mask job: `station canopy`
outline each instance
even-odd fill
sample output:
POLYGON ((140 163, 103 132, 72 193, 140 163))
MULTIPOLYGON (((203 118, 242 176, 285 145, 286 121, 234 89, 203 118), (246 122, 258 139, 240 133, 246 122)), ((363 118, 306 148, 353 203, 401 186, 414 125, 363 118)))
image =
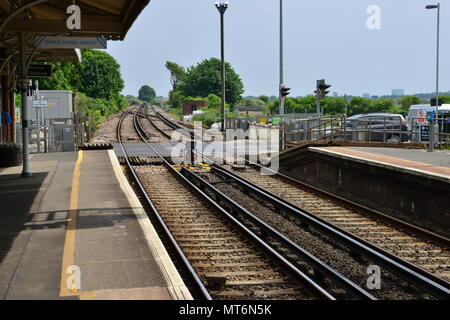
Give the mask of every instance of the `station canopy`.
POLYGON ((91 37, 102 37, 107 40, 123 40, 129 30, 144 8, 149 4, 150 0, 0 0, 0 65, 7 60, 9 55, 17 53, 18 35, 21 31, 25 35, 27 46, 27 56, 36 61, 59 62, 80 62, 82 58, 78 49, 35 49, 35 43, 37 36, 91 37), (81 30, 68 30, 67 25, 68 14, 66 9, 73 4, 77 5, 81 11, 81 30))
POLYGON ((0 16, 2 23, 8 18, 9 20, 3 27, 2 32, 32 32, 41 35, 55 35, 76 36, 103 37, 108 40, 123 40, 136 19, 142 11, 148 4, 151 0, 35 0, 23 1, 15 0, 0 0, 0 16), (66 24, 68 16, 66 12, 67 8, 73 4, 79 6, 81 10, 81 30, 68 31, 66 24), (19 10, 21 14, 13 14, 19 10))

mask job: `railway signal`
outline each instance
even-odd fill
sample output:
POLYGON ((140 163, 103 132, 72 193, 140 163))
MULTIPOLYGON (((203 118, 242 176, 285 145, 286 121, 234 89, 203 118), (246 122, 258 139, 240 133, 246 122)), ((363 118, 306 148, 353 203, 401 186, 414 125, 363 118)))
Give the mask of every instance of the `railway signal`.
POLYGON ((331 92, 326 89, 330 89, 331 85, 325 83, 325 79, 320 79, 322 80, 317 80, 316 85, 316 91, 315 91, 317 103, 316 109, 317 115, 318 118, 322 116, 322 112, 320 104, 320 101, 326 98, 326 95, 330 93, 331 92))
POLYGON ((281 85, 280 88, 280 99, 285 99, 290 93, 291 88, 288 88, 284 86, 286 85, 281 85))
POLYGON ((320 79, 322 80, 317 80, 316 91, 314 92, 318 95, 319 99, 320 100, 321 100, 325 99, 326 95, 330 93, 331 92, 326 89, 328 89, 332 86, 330 85, 325 83, 325 79, 320 79))
MULTIPOLYGON (((436 101, 437 99, 435 98, 431 98, 430 103, 431 106, 436 106, 436 101)), ((442 106, 442 100, 440 97, 438 100, 438 106, 442 106)))

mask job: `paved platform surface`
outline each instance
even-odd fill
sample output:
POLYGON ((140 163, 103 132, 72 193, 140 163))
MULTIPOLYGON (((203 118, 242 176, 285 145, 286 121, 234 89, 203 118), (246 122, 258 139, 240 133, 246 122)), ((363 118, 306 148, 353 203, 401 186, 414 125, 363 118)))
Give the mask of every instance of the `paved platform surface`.
POLYGON ((134 194, 128 185, 112 150, 32 155, 31 164, 32 178, 20 178, 21 166, 0 170, 0 299, 190 299, 191 297, 134 194))
POLYGON ((450 182, 450 151, 436 151, 432 153, 422 149, 407 149, 391 148, 369 147, 310 147, 309 149, 313 151, 350 159, 361 161, 412 174, 421 175, 447 182, 450 182))

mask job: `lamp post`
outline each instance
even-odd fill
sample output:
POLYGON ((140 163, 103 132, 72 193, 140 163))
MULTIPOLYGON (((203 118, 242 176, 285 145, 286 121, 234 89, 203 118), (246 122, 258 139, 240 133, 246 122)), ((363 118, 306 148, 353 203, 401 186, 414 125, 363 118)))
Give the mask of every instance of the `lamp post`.
MULTIPOLYGON (((428 152, 434 152, 435 134, 435 124, 439 122, 437 122, 438 115, 439 97, 439 41, 440 19, 440 2, 436 5, 428 5, 424 8, 429 9, 437 9, 437 39, 436 62, 436 99, 435 114, 432 122, 430 125, 430 130, 429 147, 428 152)), ((439 127, 438 130, 439 132, 439 127)))
POLYGON ((225 129, 225 92, 225 66, 224 43, 224 15, 228 7, 228 0, 224 3, 220 3, 216 0, 215 5, 218 10, 220 14, 221 28, 221 130, 224 131, 225 129))
POLYGON ((283 87, 284 83, 284 62, 283 41, 283 0, 280 0, 280 30, 279 28, 280 33, 279 37, 280 43, 279 42, 280 58, 280 81, 279 85, 280 91, 280 96, 279 111, 280 115, 283 115, 284 113, 285 98, 281 95, 281 88, 283 87))

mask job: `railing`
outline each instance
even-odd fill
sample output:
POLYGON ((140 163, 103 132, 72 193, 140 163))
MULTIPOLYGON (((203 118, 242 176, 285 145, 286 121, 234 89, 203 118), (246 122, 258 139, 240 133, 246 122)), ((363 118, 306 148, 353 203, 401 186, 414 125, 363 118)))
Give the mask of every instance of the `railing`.
MULTIPOLYGON (((428 121, 423 118, 412 118, 410 124, 410 132, 411 142, 416 143, 429 143, 430 126, 428 121)), ((443 117, 438 119, 438 125, 435 131, 435 144, 440 145, 450 145, 450 117, 443 117)))
POLYGON ((318 118, 297 119, 284 122, 284 126, 285 144, 293 143, 305 141, 328 140, 326 139, 335 140, 341 140, 343 135, 345 136, 345 115, 338 115, 330 117, 318 118))
MULTIPOLYGON (((73 122, 73 118, 63 119, 46 119, 43 124, 32 123, 28 128, 29 146, 29 152, 34 153, 63 152, 76 151, 78 133, 76 134, 77 128, 73 122)), ((16 143, 22 144, 22 132, 21 123, 16 123, 16 143)))
MULTIPOLYGON (((284 135, 286 144, 297 144, 310 141, 329 141, 336 140, 345 141, 368 142, 398 143, 402 142, 421 143, 429 143, 429 125, 427 120, 422 118, 413 118, 409 124, 399 117, 395 116, 383 116, 349 120, 343 115, 338 115, 329 117, 292 120, 284 123, 284 135)), ((450 144, 450 119, 445 117, 438 119, 440 129, 435 131, 435 142, 437 146, 450 144)))

